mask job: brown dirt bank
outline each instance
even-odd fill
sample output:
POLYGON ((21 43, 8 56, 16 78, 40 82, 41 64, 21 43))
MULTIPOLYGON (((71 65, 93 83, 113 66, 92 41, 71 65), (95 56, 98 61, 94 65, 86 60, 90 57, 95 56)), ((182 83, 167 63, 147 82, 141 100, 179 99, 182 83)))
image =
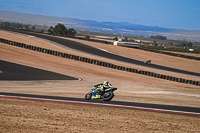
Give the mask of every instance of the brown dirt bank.
MULTIPOLYGON (((65 96, 84 97, 84 94, 90 90, 93 84, 94 84, 108 80, 115 86, 119 89, 115 92, 116 96, 113 100, 121 100, 137 102, 143 102, 156 103, 167 104, 191 106, 199 106, 200 99, 199 98, 200 90, 199 86, 190 85, 179 83, 169 81, 141 75, 102 67, 63 58, 45 54, 20 48, 12 46, 5 44, 0 44, 0 55, 1 59, 8 61, 38 68, 64 74, 75 77, 79 77, 85 79, 82 81, 22 81, 18 82, 14 81, 9 82, 7 81, 1 81, 0 87, 0 91, 9 92, 31 93, 35 94, 56 95, 65 96)), ((47 42, 43 40, 36 38, 37 42, 37 45, 43 46, 44 45, 48 48, 65 51, 76 54, 80 55, 84 55, 90 57, 92 55, 87 55, 83 53, 62 48, 52 43, 47 42)), ((35 39, 19 34, 2 31, 5 33, 1 36, 8 36, 7 38, 11 40, 15 37, 17 37, 15 41, 21 41, 19 39, 27 39, 29 40, 34 39, 30 42, 35 43, 35 39)), ((199 77, 185 75, 181 74, 171 73, 165 71, 161 71, 165 74, 175 76, 182 77, 190 79, 199 80, 199 77)), ((120 62, 112 61, 113 62, 120 65, 124 65, 120 62)), ((96 45, 100 46, 105 44, 94 43, 95 47, 96 45)), ((92 56, 92 57, 96 58, 101 59, 103 58, 92 56)), ((125 65, 130 67, 133 65, 125 64, 125 65)), ((112 48, 114 46, 105 45, 112 48)), ((119 49, 115 47, 116 51, 119 49)), ((139 66, 136 67, 140 68, 139 66)))
MULTIPOLYGON (((83 81, 61 81, 57 80, 41 81, 0 81, 0 92, 7 92, 46 95, 50 95, 83 98, 85 94, 89 91, 94 84, 108 80, 116 87, 118 87, 113 100, 139 102, 160 104, 177 105, 197 107, 200 107, 200 87, 198 86, 183 84, 136 74, 102 67, 58 57, 44 54, 0 43, 0 59, 29 66, 47 70, 75 77, 83 78, 83 81)), ((166 114, 123 109, 118 109, 99 107, 42 102, 8 99, 0 99, 0 132, 108 132, 148 132, 199 132, 199 127, 200 119, 196 117, 166 114)), ((25 35, 8 32, 0 30, 0 37, 11 40, 26 43, 33 45, 38 46, 82 56, 99 59, 120 65, 121 64, 130 67, 161 72, 167 75, 181 76, 190 79, 199 80, 199 77, 190 76, 186 75, 173 73, 136 66, 89 55, 66 49, 47 41, 25 35)), ((83 41, 84 43, 109 50, 127 56, 133 57, 137 56, 141 60, 147 60, 149 56, 158 63, 171 65, 177 68, 192 69, 199 73, 199 62, 187 60, 185 65, 185 59, 176 62, 176 58, 170 58, 168 63, 163 59, 168 59, 168 56, 158 55, 152 55, 149 53, 141 53, 136 49, 120 48, 109 45, 94 43, 83 41)))
POLYGON ((103 107, 87 106, 68 104, 64 104, 44 102, 28 101, 24 100, 4 99, 0 99, 0 132, 66 132, 70 133, 81 132, 97 133, 106 132, 114 133, 118 132, 121 133, 125 132, 129 133, 136 132, 199 132, 200 121, 199 117, 188 116, 159 113, 140 111, 134 110, 122 109, 103 107))
MULTIPOLYGON (((68 38, 63 38, 83 43, 97 48, 104 49, 117 54, 139 60, 146 61, 150 59, 151 59, 153 63, 166 66, 195 72, 199 72, 200 74, 200 61, 190 60, 182 58, 175 57, 161 54, 155 53, 150 52, 132 48, 121 47, 119 46, 115 46, 107 44, 98 43, 81 40, 68 38)), ((124 63, 99 57, 98 57, 77 51, 72 50, 67 48, 62 48, 64 47, 60 45, 47 40, 40 39, 35 37, 23 34, 12 32, 11 32, 0 30, 0 35, 2 38, 20 42, 32 45, 55 50, 62 52, 65 52, 71 54, 77 55, 90 58, 102 60, 110 62, 116 64, 120 64, 124 66, 124 63)), ((131 64, 126 64, 126 66, 133 67, 137 69, 147 70, 152 71, 158 72, 162 72, 163 71, 144 67, 131 64)), ((64 37, 59 37, 62 38, 64 37)))

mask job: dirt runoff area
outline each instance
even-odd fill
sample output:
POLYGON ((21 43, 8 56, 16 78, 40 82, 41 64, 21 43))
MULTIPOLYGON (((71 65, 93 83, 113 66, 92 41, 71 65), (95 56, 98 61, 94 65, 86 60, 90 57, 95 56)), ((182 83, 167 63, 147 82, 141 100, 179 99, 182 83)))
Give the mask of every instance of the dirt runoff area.
MULTIPOLYGON (((41 53, 0 43, 0 59, 24 65, 59 73, 83 79, 82 81, 62 81, 58 80, 44 81, 0 81, 0 92, 5 92, 46 95, 84 98, 85 93, 89 92, 94 84, 109 80, 113 86, 119 88, 115 93, 114 101, 124 101, 173 105, 197 107, 200 107, 200 86, 191 85, 164 80, 137 74, 102 67, 54 56, 41 53)), ((187 116, 132 110, 112 108, 66 104, 20 100, 8 99, 0 99, 0 132, 87 132, 161 132, 199 132, 199 125, 200 121, 199 117, 187 116)), ((133 49, 121 47, 117 47, 110 45, 82 41, 82 42, 95 47, 108 50, 108 51, 130 57, 136 57, 140 60, 147 60, 150 56, 155 63, 187 70, 192 70, 196 72, 200 72, 200 66, 199 61, 185 59, 133 49)), ((97 59, 129 67, 152 71, 178 77, 182 77, 199 81, 200 77, 193 76, 146 68, 139 66, 128 64, 90 55, 69 49, 61 47, 57 44, 31 36, 4 31, 0 31, 0 37, 3 38, 28 44, 47 48, 76 55, 97 59)))
POLYGON ((195 117, 169 114, 149 112, 133 110, 104 107, 87 106, 68 104, 62 104, 46 102, 41 102, 21 100, 5 99, 0 99, 0 132, 59 132, 74 133, 78 132, 99 133, 107 132, 111 133, 138 132, 192 132, 196 133, 199 132, 200 121, 199 117, 195 117))

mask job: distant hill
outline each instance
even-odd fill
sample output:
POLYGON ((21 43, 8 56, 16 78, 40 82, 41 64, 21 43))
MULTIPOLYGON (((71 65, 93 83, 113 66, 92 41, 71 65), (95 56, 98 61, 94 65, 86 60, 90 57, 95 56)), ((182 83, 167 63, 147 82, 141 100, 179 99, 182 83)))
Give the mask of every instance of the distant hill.
POLYGON ((82 20, 73 18, 65 17, 45 16, 41 15, 29 14, 13 12, 5 11, 0 11, 0 21, 16 22, 19 23, 37 25, 41 25, 54 26, 58 23, 63 23, 66 27, 70 28, 74 28, 76 30, 90 31, 108 33, 120 34, 129 35, 143 36, 160 35, 166 36, 169 39, 180 40, 184 40, 196 42, 200 42, 200 31, 185 30, 179 29, 166 28, 162 27, 154 26, 148 26, 142 25, 123 22, 100 22, 89 20, 82 20))

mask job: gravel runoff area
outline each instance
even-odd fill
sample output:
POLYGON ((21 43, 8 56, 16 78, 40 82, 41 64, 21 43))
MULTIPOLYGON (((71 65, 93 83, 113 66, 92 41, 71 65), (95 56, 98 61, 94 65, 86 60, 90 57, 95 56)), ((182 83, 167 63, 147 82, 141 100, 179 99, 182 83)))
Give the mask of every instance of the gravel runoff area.
POLYGON ((199 132, 200 121, 199 117, 194 117, 188 116, 167 114, 161 113, 149 112, 133 110, 104 107, 86 106, 80 105, 66 104, 62 104, 46 102, 41 102, 21 100, 5 99, 0 99, 0 132, 37 132, 57 132, 76 133, 80 132, 85 133, 85 132, 92 133, 103 133, 107 132, 112 133, 121 133, 128 132, 126 133, 141 132, 180 132, 192 132, 196 133, 199 132))
MULTIPOLYGON (((83 81, 61 81, 57 80, 45 81, 0 81, 0 92, 11 92, 18 93, 63 96, 74 97, 83 97, 91 88, 94 84, 108 80, 116 87, 118 87, 113 100, 161 104, 200 107, 200 87, 198 86, 190 85, 163 80, 137 74, 120 71, 93 65, 44 54, 0 43, 0 59, 29 66, 55 72, 75 77, 79 77, 83 79, 83 81)), ((177 115, 132 110, 101 107, 86 106, 69 104, 64 104, 21 100, 7 99, 0 99, 0 119, 0 132, 86 132, 107 132, 105 131, 114 132, 118 131, 122 132, 200 132, 199 127, 200 119, 197 117, 177 115)), ((83 41, 83 43, 96 47, 108 50, 115 53, 125 55, 123 56, 136 57, 140 60, 145 60, 151 55, 152 60, 159 64, 167 64, 174 67, 186 70, 192 70, 196 72, 200 72, 200 66, 198 61, 191 60, 161 55, 133 49, 83 41)), ((0 31, 0 37, 3 38, 38 46, 56 50, 77 55, 95 58, 111 62, 110 60, 104 59, 100 57, 96 57, 75 51, 63 48, 50 42, 30 36, 3 31, 0 31)), ((185 77, 185 78, 199 80, 199 77, 180 74, 158 71, 166 74, 185 77)), ((133 68, 137 67, 142 69, 149 70, 148 68, 143 68, 139 66, 135 66, 128 64, 124 64, 133 68)), ((115 64, 122 64, 122 62, 111 61, 115 64)), ((151 70, 155 72, 159 70, 151 70)))

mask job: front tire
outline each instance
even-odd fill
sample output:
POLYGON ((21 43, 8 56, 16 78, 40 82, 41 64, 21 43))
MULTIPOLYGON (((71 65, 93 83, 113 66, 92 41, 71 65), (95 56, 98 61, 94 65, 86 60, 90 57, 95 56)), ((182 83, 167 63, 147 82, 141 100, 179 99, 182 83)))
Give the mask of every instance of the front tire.
POLYGON ((113 91, 108 91, 107 93, 106 91, 102 97, 104 101, 110 101, 114 96, 114 95, 113 91))
POLYGON ((92 93, 90 92, 86 94, 85 97, 86 100, 90 100, 92 96, 92 93))

